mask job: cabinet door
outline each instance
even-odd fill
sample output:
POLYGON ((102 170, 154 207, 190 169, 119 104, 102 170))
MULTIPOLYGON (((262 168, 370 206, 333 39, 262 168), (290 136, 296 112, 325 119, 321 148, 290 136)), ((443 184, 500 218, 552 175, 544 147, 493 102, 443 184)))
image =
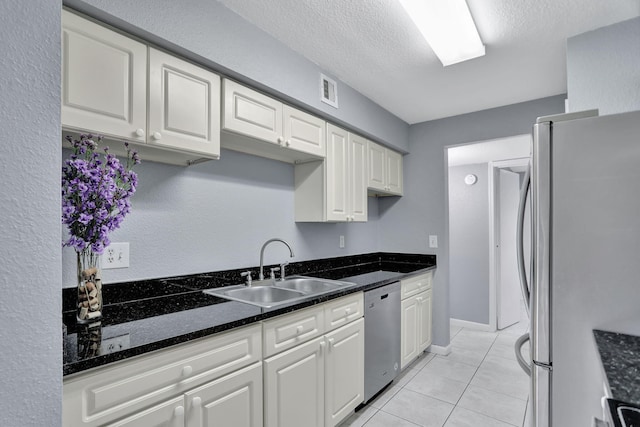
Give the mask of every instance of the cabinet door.
POLYGON ((259 427, 263 426, 262 397, 262 362, 247 367, 186 393, 187 411, 187 427, 225 426, 242 427, 259 427))
POLYGON ((322 427, 324 423, 324 357, 323 353, 324 337, 321 337, 274 356, 264 361, 264 418, 266 427, 322 427))
POLYGON ((349 154, 348 145, 348 132, 333 125, 327 123, 327 156, 325 162, 327 187, 326 190, 327 221, 347 221, 349 214, 349 171, 348 158, 349 154))
POLYGON ((366 222, 368 218, 367 177, 367 159, 368 141, 360 136, 349 133, 349 137, 350 193, 350 213, 352 221, 366 222))
POLYGON ((326 124, 324 120, 286 105, 283 108, 285 146, 289 148, 320 157, 325 157, 326 153, 326 138, 325 134, 326 124))
POLYGON ((420 294, 416 297, 418 305, 418 309, 419 313, 418 318, 418 353, 423 351, 432 343, 432 329, 431 325, 432 321, 432 291, 428 290, 420 294))
POLYGON ((401 303, 401 369, 404 369, 418 354, 418 329, 419 309, 417 300, 417 296, 405 299, 401 303))
POLYGON ((326 335, 327 347, 325 366, 325 427, 334 427, 349 415, 364 399, 364 318, 360 319, 330 333, 326 335))
POLYGON ((62 10, 62 95, 61 118, 63 127, 145 142, 146 120, 146 109, 147 91, 146 87, 147 63, 147 49, 145 45, 80 17, 67 11, 62 10))
POLYGON ((283 127, 282 103, 274 99, 229 80, 224 79, 224 103, 223 128, 244 135, 273 143, 284 142, 282 125, 283 127))
POLYGON ((184 427, 184 412, 184 399, 182 395, 181 396, 160 404, 148 409, 137 413, 131 416, 111 424, 107 424, 106 427, 184 427))
POLYGON ((387 178, 386 179, 385 147, 370 141, 368 143, 368 187, 374 189, 384 191, 386 186, 387 178))
POLYGON ((149 48, 149 132, 148 143, 155 145, 200 153, 218 159, 220 151, 220 82, 219 76, 204 69, 155 49, 149 48))
POLYGON ((402 195, 403 191, 403 158, 401 154, 387 149, 386 152, 387 191, 394 194, 402 195))

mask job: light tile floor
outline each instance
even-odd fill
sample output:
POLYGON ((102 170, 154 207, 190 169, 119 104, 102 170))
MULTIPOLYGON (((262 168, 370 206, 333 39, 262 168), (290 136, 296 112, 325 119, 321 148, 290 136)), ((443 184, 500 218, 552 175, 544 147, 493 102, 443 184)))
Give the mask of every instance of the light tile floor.
POLYGON ((340 427, 417 427, 520 427, 524 425, 529 389, 529 378, 517 364, 513 348, 516 339, 526 331, 528 321, 524 320, 499 332, 485 332, 456 327, 450 328, 452 351, 448 356, 442 356, 426 352, 402 372, 399 377, 379 396, 344 422, 340 427))

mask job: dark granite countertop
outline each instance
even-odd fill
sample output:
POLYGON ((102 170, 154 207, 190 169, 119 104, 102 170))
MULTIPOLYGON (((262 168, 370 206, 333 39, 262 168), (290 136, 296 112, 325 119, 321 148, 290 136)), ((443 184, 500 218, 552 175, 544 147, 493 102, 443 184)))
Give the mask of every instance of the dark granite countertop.
MULTIPOLYGON (((87 326, 75 324, 75 288, 63 288, 63 321, 67 328, 63 344, 63 376, 69 375, 170 346, 249 324, 282 314, 325 302, 351 293, 373 289, 415 274, 420 274, 436 267, 436 255, 386 253, 367 254, 292 263, 287 267, 287 275, 303 275, 349 281, 355 285, 293 303, 268 309, 244 303, 226 300, 202 293, 204 289, 239 284, 241 271, 252 270, 257 277, 257 267, 239 269, 201 274, 115 284, 104 284, 103 289, 104 308, 102 321, 97 325, 87 326)), ((269 271, 269 266, 265 266, 265 271, 269 271)))
POLYGON ((600 330, 593 331, 605 375, 611 394, 614 399, 636 405, 640 405, 640 336, 629 335, 620 333, 600 330))

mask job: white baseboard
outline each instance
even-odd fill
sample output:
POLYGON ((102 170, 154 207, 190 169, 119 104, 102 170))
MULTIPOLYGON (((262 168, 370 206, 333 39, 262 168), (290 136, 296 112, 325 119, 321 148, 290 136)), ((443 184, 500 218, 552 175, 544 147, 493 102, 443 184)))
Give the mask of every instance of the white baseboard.
POLYGON ((451 318, 450 323, 451 326, 456 326, 480 331, 491 332, 496 332, 490 325, 457 319, 451 318))
POLYGON ((436 354, 445 356, 451 353, 451 344, 447 345, 446 347, 435 345, 432 344, 427 350, 428 352, 436 354))

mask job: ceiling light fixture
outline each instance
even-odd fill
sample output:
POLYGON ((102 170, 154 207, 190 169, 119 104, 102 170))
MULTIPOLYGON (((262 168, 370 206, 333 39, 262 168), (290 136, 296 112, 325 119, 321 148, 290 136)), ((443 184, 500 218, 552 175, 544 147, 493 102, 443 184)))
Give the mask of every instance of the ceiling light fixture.
POLYGON ((402 5, 416 25, 444 66, 450 65, 485 55, 485 47, 480 38, 467 4, 465 0, 399 0, 402 5))

